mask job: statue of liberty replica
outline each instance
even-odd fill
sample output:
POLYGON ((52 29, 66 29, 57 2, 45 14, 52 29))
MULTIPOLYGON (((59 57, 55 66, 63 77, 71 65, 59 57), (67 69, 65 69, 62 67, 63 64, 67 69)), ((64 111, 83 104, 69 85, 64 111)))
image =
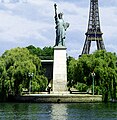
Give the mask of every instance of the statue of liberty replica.
POLYGON ((52 89, 53 93, 61 94, 68 93, 67 84, 67 70, 66 59, 67 61, 66 50, 67 48, 65 46, 65 39, 66 31, 69 26, 69 23, 65 22, 64 23, 63 17, 63 13, 61 13, 57 14, 57 6, 58 5, 54 4, 55 12, 55 20, 56 28, 55 26, 56 30, 56 39, 54 49, 54 56, 53 71, 53 80, 52 84, 53 82, 52 89))
POLYGON ((55 10, 55 20, 56 28, 55 26, 56 30, 56 41, 55 46, 59 46, 60 45, 65 46, 65 39, 66 31, 69 26, 69 23, 65 22, 64 23, 63 17, 63 13, 61 13, 57 14, 57 6, 58 5, 54 4, 55 10))

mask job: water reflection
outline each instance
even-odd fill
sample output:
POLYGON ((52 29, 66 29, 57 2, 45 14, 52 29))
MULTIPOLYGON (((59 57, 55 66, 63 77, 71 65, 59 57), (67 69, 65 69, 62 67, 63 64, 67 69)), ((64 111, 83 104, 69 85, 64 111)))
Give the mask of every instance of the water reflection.
POLYGON ((51 114, 51 120, 67 120, 68 113, 67 112, 67 104, 52 104, 51 111, 52 109, 51 114))
POLYGON ((67 109, 68 107, 67 111, 68 109, 67 114, 68 112, 68 120, 117 120, 117 106, 116 102, 115 104, 110 103, 104 104, 106 103, 77 103, 73 104, 68 104, 67 109))
POLYGON ((108 104, 102 103, 69 103, 63 104, 45 103, 41 104, 37 103, 0 103, 0 120, 117 120, 117 103, 106 103, 108 104))

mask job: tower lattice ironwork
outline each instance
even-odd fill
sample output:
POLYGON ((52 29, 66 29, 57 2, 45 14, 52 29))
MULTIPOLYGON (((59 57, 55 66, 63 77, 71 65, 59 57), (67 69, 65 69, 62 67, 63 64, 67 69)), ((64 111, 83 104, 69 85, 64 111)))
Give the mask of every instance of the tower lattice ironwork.
POLYGON ((90 50, 91 44, 92 41, 96 41, 97 46, 97 50, 105 49, 105 48, 102 36, 103 32, 102 34, 100 26, 99 13, 98 0, 90 0, 90 10, 89 15, 88 28, 86 34, 85 32, 86 37, 84 47, 83 46, 82 54, 89 54, 90 50))

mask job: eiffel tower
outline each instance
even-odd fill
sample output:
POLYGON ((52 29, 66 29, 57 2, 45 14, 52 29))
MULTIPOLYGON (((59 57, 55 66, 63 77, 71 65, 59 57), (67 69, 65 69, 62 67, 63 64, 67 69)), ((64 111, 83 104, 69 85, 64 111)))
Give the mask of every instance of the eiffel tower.
POLYGON ((97 50, 101 50, 105 49, 105 48, 102 36, 103 32, 102 34, 100 27, 99 12, 98 4, 98 0, 90 0, 90 6, 89 19, 87 32, 85 33, 86 37, 84 45, 82 52, 82 54, 89 54, 90 50, 91 44, 92 41, 96 41, 97 46, 97 50))

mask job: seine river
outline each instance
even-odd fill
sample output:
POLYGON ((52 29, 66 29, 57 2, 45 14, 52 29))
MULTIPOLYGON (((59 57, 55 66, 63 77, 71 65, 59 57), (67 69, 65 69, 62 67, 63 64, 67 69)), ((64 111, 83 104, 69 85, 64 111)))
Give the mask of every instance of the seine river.
POLYGON ((68 103, 62 104, 44 103, 43 104, 37 103, 0 103, 0 120, 117 120, 117 103, 80 103, 68 103))

